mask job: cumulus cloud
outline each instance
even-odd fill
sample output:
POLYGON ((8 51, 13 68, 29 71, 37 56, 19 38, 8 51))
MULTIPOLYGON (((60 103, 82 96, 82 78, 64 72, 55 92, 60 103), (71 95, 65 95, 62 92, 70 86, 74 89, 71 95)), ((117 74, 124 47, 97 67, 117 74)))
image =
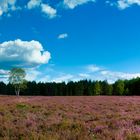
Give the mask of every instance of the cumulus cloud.
POLYGON ((67 33, 63 33, 63 34, 58 35, 58 39, 63 39, 68 37, 68 34, 67 33))
POLYGON ((27 8, 30 9, 32 9, 41 5, 41 0, 30 0, 27 4, 27 8))
MULTIPOLYGON (((43 3, 42 0, 29 0, 26 6, 23 6, 25 7, 29 10, 36 8, 39 8, 40 9, 42 13, 46 14, 49 18, 52 18, 56 16, 57 12, 57 10, 52 7, 48 4, 43 3)), ((10 13, 8 12, 13 11, 20 9, 22 10, 23 8, 16 5, 17 0, 0 0, 0 16, 1 16, 6 13, 8 15, 10 15, 10 13)))
POLYGON ((14 41, 9 41, 1 43, 0 46, 0 62, 1 66, 11 67, 14 66, 30 67, 37 66, 41 64, 43 64, 48 63, 48 62, 51 57, 49 52, 43 50, 43 47, 40 42, 32 40, 33 41, 23 41, 19 39, 18 39, 14 41))
POLYGON ((46 4, 41 4, 42 12, 46 14, 47 15, 49 15, 47 16, 51 18, 55 17, 57 13, 56 9, 52 8, 50 5, 46 4))
POLYGON ((118 8, 123 9, 127 9, 125 8, 131 7, 129 6, 136 4, 134 5, 139 5, 140 7, 140 0, 118 0, 118 3, 117 1, 118 8))
POLYGON ((124 9, 130 6, 129 5, 129 4, 124 1, 120 0, 117 2, 118 9, 119 8, 120 9, 124 9))
POLYGON ((78 6, 89 2, 95 2, 95 0, 64 0, 64 5, 68 8, 73 9, 78 6))
POLYGON ((5 13, 9 13, 9 11, 13 11, 18 9, 16 6, 16 0, 0 0, 0 16, 1 16, 5 13))
MULTIPOLYGON (((55 5, 60 5, 60 3, 62 3, 63 6, 62 6, 58 8, 66 8, 73 9, 78 6, 91 2, 92 3, 97 1, 95 0, 64 0, 61 2, 59 2, 56 4, 52 6, 48 1, 47 3, 43 0, 28 0, 27 4, 19 7, 18 4, 17 0, 0 0, 0 16, 4 15, 5 14, 9 16, 11 11, 15 11, 19 9, 22 10, 26 7, 29 10, 36 8, 42 12, 42 13, 46 14, 49 18, 53 18, 56 17, 57 13, 57 10, 58 6, 55 5), (57 8, 55 8, 56 6, 57 8)), ((120 9, 122 10, 127 8, 133 5, 139 5, 140 7, 140 0, 119 0, 113 1, 109 0, 105 0, 105 3, 111 6, 116 6, 120 9)))
POLYGON ((111 6, 116 6, 121 10, 123 10, 127 8, 133 6, 131 5, 136 5, 140 6, 140 0, 118 0, 115 2, 109 1, 111 0, 106 0, 105 3, 111 6))
POLYGON ((41 9, 41 12, 45 14, 50 18, 52 18, 56 16, 57 12, 57 10, 52 7, 48 4, 43 3, 42 0, 31 0, 27 3, 27 7, 30 11, 30 9, 37 8, 41 9))

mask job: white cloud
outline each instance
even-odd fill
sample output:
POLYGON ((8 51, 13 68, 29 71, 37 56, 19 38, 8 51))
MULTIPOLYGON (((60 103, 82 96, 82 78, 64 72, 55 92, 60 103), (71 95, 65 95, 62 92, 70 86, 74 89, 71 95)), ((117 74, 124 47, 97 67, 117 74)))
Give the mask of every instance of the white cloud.
POLYGON ((119 0, 117 4, 119 9, 124 9, 129 7, 130 6, 128 2, 121 0, 119 0))
POLYGON ((1 8, 0 9, 0 16, 2 16, 3 12, 1 8))
MULTIPOLYGON (((34 8, 38 8, 42 13, 46 14, 49 18, 53 18, 56 17, 57 13, 57 11, 58 5, 57 8, 52 7, 49 2, 47 3, 44 2, 44 0, 28 0, 28 2, 27 4, 20 7, 16 4, 18 4, 17 0, 0 0, 0 16, 5 15, 3 14, 10 15, 11 15, 10 11, 20 10, 18 9, 23 10, 25 7, 30 10, 34 8)), ((133 5, 139 5, 140 7, 140 0, 116 0, 116 2, 112 2, 111 0, 105 0, 105 3, 110 5, 111 6, 116 6, 120 9, 122 10, 127 8, 133 5)), ((97 1, 95 0, 64 0, 61 2, 63 6, 59 8, 66 8, 73 9, 78 6, 91 2, 92 3, 97 1)), ((57 5, 61 3, 59 1, 57 5)))
POLYGON ((9 11, 13 11, 18 9, 16 6, 16 0, 0 0, 0 16, 1 16, 5 13, 9 13, 9 11))
POLYGON ((40 78, 37 78, 37 82, 41 82, 39 81, 44 82, 52 82, 50 79, 50 75, 46 75, 40 78))
POLYGON ((67 33, 63 33, 63 34, 58 35, 58 39, 63 39, 68 37, 68 34, 67 33))
MULTIPOLYGON (((121 79, 130 79, 140 77, 140 73, 133 73, 121 72, 108 70, 104 70, 100 67, 97 67, 101 69, 100 70, 95 72, 92 72, 86 71, 82 66, 80 70, 75 72, 76 73, 68 73, 66 72, 64 73, 63 69, 60 71, 53 68, 53 71, 48 71, 45 67, 45 70, 42 69, 41 70, 39 66, 38 68, 27 68, 25 69, 27 74, 26 77, 27 80, 32 81, 34 80, 38 82, 58 82, 56 83, 65 81, 66 82, 73 81, 77 81, 85 79, 92 80, 99 80, 101 81, 106 80, 110 83, 114 83, 116 80, 121 79)), ((8 72, 10 71, 1 69, 0 72, 0 77, 1 79, 6 81, 8 74, 8 72)), ((75 67, 71 68, 74 69, 75 69, 75 67)), ((84 67, 87 68, 87 66, 84 67)))
POLYGON ((85 68, 90 72, 96 72, 101 70, 102 68, 99 67, 95 65, 89 65, 85 68))
POLYGON ((0 75, 6 75, 10 72, 7 70, 0 69, 0 75))
POLYGON ((127 73, 121 72, 107 71, 101 71, 101 75, 107 79, 114 82, 119 79, 130 79, 140 77, 140 73, 127 73))
POLYGON ((115 3, 108 0, 106 0, 105 3, 111 6, 115 6, 116 4, 115 3))
POLYGON ((36 8, 37 7, 41 5, 41 0, 30 0, 27 4, 27 8, 30 9, 36 8))
POLYGON ((41 72, 35 69, 26 69, 27 74, 26 75, 26 80, 31 81, 33 81, 37 79, 41 74, 41 72))
POLYGON ((105 3, 110 5, 111 6, 116 6, 121 10, 123 10, 133 5, 139 5, 140 7, 140 0, 117 0, 117 2, 113 2, 109 0, 106 0, 105 3))
POLYGON ((52 7, 48 4, 43 3, 42 0, 31 0, 27 3, 27 7, 29 10, 35 8, 40 8, 42 13, 46 14, 49 18, 54 18, 56 16, 57 12, 57 10, 52 7))
POLYGON ((65 81, 66 82, 71 81, 73 77, 73 75, 69 74, 64 74, 66 75, 62 75, 55 78, 50 81, 54 82, 58 82, 57 83, 65 81))
POLYGON ((55 17, 57 13, 56 9, 52 8, 50 5, 46 4, 41 4, 42 12, 46 14, 47 15, 49 15, 47 16, 51 18, 55 17))
POLYGON ((95 0, 64 0, 64 2, 63 2, 65 6, 71 9, 73 9, 78 6, 89 2, 95 2, 95 0))
POLYGON ((48 63, 48 62, 51 57, 49 52, 43 50, 43 46, 40 43, 40 42, 32 40, 33 41, 23 41, 19 39, 18 39, 14 41, 10 41, 4 42, 1 44, 0 45, 0 65, 1 63, 3 67, 6 66, 6 67, 17 66, 29 67, 38 66, 38 65, 48 63))
POLYGON ((140 6, 140 0, 118 0, 118 3, 117 1, 118 8, 122 9, 122 10, 127 8, 130 7, 130 6, 135 4, 140 6))
POLYGON ((2 81, 6 83, 8 83, 9 71, 10 70, 6 70, 0 69, 0 81, 2 81))
POLYGON ((81 73, 78 75, 82 78, 89 78, 90 76, 90 74, 82 73, 81 73))
MULTIPOLYGON (((85 78, 93 80, 102 80, 100 81, 106 80, 111 83, 112 83, 119 79, 129 79, 127 80, 134 78, 140 77, 140 73, 135 73, 121 72, 108 70, 99 66, 93 65, 89 65, 84 67, 89 70, 84 73, 82 74, 84 75, 79 74, 80 78, 79 76, 80 80, 82 78, 84 79, 85 78)), ((77 77, 76 74, 75 76, 77 77)))

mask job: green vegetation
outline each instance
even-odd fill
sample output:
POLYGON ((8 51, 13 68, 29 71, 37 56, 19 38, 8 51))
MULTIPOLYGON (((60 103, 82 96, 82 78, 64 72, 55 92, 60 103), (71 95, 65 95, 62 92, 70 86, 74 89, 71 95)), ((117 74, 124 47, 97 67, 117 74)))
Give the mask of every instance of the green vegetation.
POLYGON ((97 81, 94 86, 94 95, 100 95, 101 93, 101 86, 99 82, 97 81))
POLYGON ((11 69, 9 76, 9 82, 14 86, 16 95, 19 96, 20 91, 21 89, 25 89, 26 87, 26 82, 25 78, 26 74, 25 70, 21 68, 15 68, 11 69))
POLYGON ((16 105, 17 110, 18 109, 20 109, 24 110, 29 108, 30 107, 26 104, 20 103, 16 105))
POLYGON ((83 96, 71 97, 49 97, 39 96, 25 97, 21 96, 17 98, 16 96, 0 96, 0 140, 139 140, 140 138, 140 102, 140 98, 134 96, 130 97, 108 96, 92 96, 88 97, 83 96))
POLYGON ((25 80, 23 80, 24 74, 18 84, 15 82, 14 78, 7 84, 0 82, 0 94, 5 95, 14 95, 15 89, 16 91, 16 95, 19 95, 19 90, 22 96, 23 95, 31 95, 54 96, 83 96, 102 95, 140 95, 140 78, 138 78, 130 80, 119 80, 114 83, 115 84, 110 84, 106 81, 94 81, 82 80, 77 82, 73 82, 71 81, 67 83, 64 82, 60 83, 54 83, 56 82, 50 83, 40 83, 42 82, 36 83, 35 81, 31 82, 25 82, 25 80), (20 90, 23 89, 25 90, 20 90))
POLYGON ((124 93, 124 88, 125 86, 124 81, 120 80, 119 80, 115 83, 114 88, 114 92, 118 94, 119 95, 123 95, 124 93))

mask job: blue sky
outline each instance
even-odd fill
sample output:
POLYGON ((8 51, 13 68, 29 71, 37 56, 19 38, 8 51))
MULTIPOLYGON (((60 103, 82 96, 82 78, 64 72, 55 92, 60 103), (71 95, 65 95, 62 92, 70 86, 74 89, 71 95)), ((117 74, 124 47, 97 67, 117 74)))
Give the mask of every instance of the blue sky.
POLYGON ((57 82, 74 80, 75 81, 82 79, 103 80, 108 80, 109 82, 113 82, 118 79, 129 79, 134 77, 140 76, 140 16, 140 0, 90 0, 25 0, 21 2, 20 0, 1 0, 0 4, 0 76, 2 81, 5 81, 7 76, 8 70, 13 67, 22 67, 26 69, 27 73, 27 80, 46 81, 55 81, 57 82))

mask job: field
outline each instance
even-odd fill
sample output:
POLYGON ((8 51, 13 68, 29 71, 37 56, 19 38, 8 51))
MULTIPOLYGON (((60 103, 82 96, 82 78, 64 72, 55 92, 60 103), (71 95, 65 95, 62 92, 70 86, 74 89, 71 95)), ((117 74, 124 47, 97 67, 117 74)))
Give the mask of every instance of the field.
POLYGON ((4 96, 0 96, 0 140, 140 140, 140 97, 122 97, 108 96, 80 97, 36 97, 26 97, 4 96))

